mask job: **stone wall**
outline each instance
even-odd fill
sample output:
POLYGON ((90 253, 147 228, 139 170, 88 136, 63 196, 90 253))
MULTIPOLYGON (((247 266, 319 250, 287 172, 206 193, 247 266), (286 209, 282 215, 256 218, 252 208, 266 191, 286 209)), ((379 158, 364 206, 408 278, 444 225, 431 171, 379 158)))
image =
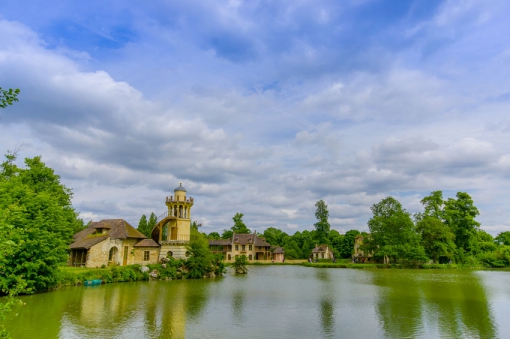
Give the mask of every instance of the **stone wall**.
POLYGON ((146 265, 147 264, 154 264, 158 262, 159 258, 159 247, 135 247, 133 263, 138 264, 146 265), (144 261, 144 253, 145 251, 149 251, 150 255, 150 257, 149 261, 144 261))

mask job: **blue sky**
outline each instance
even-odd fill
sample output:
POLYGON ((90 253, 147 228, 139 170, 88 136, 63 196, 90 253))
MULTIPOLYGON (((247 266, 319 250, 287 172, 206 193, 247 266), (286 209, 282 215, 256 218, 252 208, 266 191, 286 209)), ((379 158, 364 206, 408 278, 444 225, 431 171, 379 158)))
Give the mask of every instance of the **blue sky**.
POLYGON ((20 102, 0 113, 0 145, 6 152, 24 143, 21 157, 39 155, 62 176, 63 182, 74 190, 74 204, 84 219, 124 218, 136 226, 141 214, 164 212, 164 200, 181 181, 196 202, 191 217, 202 222, 204 232, 220 231, 231 226, 235 212, 244 213, 247 225, 258 232, 273 225, 290 233, 313 228, 315 202, 323 198, 329 206, 332 228, 344 232, 350 229, 366 230, 372 204, 391 194, 413 213, 421 210, 420 199, 432 191, 443 190, 447 198, 462 190, 470 194, 479 208, 482 227, 493 235, 510 228, 509 192, 510 160, 508 107, 510 102, 510 24, 507 19, 510 5, 505 1, 351 1, 271 1, 185 2, 155 1, 148 3, 117 1, 63 2, 49 6, 41 1, 4 1, 0 14, 0 86, 21 88, 20 102))

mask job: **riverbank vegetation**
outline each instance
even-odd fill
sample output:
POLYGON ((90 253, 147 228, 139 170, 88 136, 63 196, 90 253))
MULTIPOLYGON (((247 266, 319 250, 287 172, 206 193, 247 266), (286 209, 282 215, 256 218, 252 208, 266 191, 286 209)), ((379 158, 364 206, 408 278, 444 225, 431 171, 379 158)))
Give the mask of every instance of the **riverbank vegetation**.
MULTIPOLYGON (((343 234, 331 229, 328 221, 329 213, 325 201, 319 200, 316 204, 316 218, 315 229, 298 232, 290 235, 275 227, 269 227, 261 235, 269 244, 285 248, 285 258, 290 260, 307 259, 311 257, 313 249, 319 244, 326 244, 334 253, 339 263, 319 263, 331 267, 345 266, 352 267, 416 267, 431 268, 484 267, 495 268, 510 267, 510 232, 502 232, 495 238, 480 228, 480 224, 475 219, 479 212, 470 196, 464 192, 458 192, 455 198, 443 199, 442 191, 435 191, 421 200, 425 211, 411 215, 394 197, 388 197, 373 205, 372 210, 373 216, 368 222, 369 233, 356 230, 350 230, 343 234), (367 253, 366 259, 375 262, 363 264, 351 262, 357 236, 363 236, 360 251, 367 253), (347 263, 340 263, 341 259, 348 259, 347 263)), ((210 239, 226 239, 232 236, 234 230, 238 233, 252 233, 241 220, 243 215, 238 212, 236 225, 220 234, 214 231, 206 236, 210 239)))

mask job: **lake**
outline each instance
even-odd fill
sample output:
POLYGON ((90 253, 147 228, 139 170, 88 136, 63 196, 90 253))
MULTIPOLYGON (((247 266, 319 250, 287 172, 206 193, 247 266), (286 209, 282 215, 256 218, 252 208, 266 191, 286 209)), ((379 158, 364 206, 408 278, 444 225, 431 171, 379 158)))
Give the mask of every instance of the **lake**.
POLYGON ((299 266, 248 266, 250 272, 245 276, 235 276, 230 271, 223 277, 212 279, 140 282, 102 285, 94 287, 74 287, 43 294, 21 297, 27 306, 17 307, 6 324, 13 338, 267 338, 510 338, 510 272, 457 270, 344 269, 310 268, 299 266))

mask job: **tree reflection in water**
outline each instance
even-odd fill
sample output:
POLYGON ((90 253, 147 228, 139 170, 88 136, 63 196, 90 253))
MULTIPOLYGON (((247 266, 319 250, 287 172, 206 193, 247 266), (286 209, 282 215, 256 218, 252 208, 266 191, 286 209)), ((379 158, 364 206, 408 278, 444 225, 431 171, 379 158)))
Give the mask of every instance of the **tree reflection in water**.
POLYGON ((467 271, 452 275, 451 272, 445 273, 438 271, 408 270, 399 271, 389 270, 372 275, 374 285, 379 287, 376 311, 381 325, 387 337, 418 337, 422 336, 469 337, 491 338, 496 337, 495 329, 485 291, 478 277, 467 271))
POLYGON ((316 287, 320 289, 320 305, 319 303, 320 320, 322 328, 322 332, 325 337, 333 337, 335 332, 334 306, 335 300, 335 296, 333 283, 330 276, 330 270, 323 268, 316 268, 316 276, 319 282, 318 286, 316 287))

